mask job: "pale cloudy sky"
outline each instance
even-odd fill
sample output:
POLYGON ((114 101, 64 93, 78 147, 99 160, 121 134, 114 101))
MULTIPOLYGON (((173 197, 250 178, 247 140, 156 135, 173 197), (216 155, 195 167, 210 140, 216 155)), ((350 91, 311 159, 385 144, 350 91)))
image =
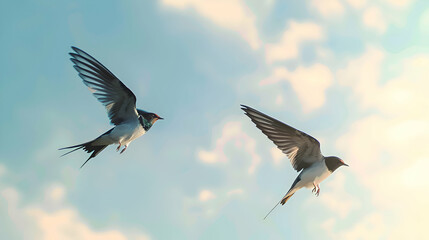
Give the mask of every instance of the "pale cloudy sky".
POLYGON ((429 167, 429 102, 427 96, 429 89, 429 2, 425 0, 310 0, 306 1, 254 0, 171 0, 146 1, 9 1, 0 8, 1 43, 0 100, 2 114, 0 128, 0 239, 350 239, 427 239, 429 220, 429 181, 425 178, 429 167), (90 140, 110 128, 105 111, 79 79, 67 55, 72 45, 84 49, 102 62, 136 93, 138 107, 155 112, 164 117, 148 134, 132 143, 124 154, 120 155, 111 146, 80 170, 80 165, 88 156, 82 151, 60 158, 59 148, 90 140), (287 160, 239 109, 239 104, 248 104, 318 138, 324 154, 341 156, 351 166, 337 171, 321 185, 321 195, 316 199, 309 190, 300 190, 285 206, 277 208, 266 221, 261 219, 288 189, 297 175, 287 160))

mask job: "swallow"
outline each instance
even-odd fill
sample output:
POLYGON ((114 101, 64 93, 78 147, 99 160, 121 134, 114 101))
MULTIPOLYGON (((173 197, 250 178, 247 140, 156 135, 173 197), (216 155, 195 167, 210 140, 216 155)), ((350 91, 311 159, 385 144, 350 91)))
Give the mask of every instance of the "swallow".
POLYGON ((157 120, 164 119, 154 113, 145 111, 136 108, 136 97, 132 91, 127 87, 111 72, 97 60, 84 51, 76 47, 72 47, 73 52, 69 53, 71 56, 70 60, 74 63, 74 67, 77 71, 79 76, 95 97, 103 104, 107 111, 110 122, 115 126, 95 139, 84 143, 68 147, 61 148, 58 150, 73 149, 61 156, 63 156, 75 151, 81 149, 92 155, 82 164, 81 169, 90 159, 95 157, 108 146, 112 144, 118 144, 117 150, 118 152, 123 145, 123 149, 119 152, 122 154, 127 148, 131 142, 145 134, 154 124, 157 120))
POLYGON ((324 157, 321 152, 319 141, 313 137, 286 124, 263 113, 245 105, 241 105, 241 108, 256 126, 288 157, 293 167, 297 172, 301 171, 293 183, 289 190, 284 196, 264 218, 265 219, 280 203, 283 205, 292 197, 295 192, 302 188, 313 188, 312 192, 318 197, 320 193, 320 188, 319 184, 334 172, 339 166, 349 166, 341 159, 334 156, 324 157))

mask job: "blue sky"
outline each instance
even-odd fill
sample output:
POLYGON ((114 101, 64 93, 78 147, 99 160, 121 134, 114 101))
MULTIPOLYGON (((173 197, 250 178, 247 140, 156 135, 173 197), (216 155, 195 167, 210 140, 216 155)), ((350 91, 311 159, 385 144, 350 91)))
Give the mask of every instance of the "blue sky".
POLYGON ((328 0, 324 1, 234 0, 211 1, 205 0, 111 1, 49 1, 3 2, 1 10, 0 104, 2 112, 0 131, 0 237, 10 239, 312 239, 427 239, 429 193, 424 191, 429 185, 425 177, 429 162, 426 140, 429 133, 428 71, 429 67, 429 5, 425 0, 328 0), (147 134, 132 143, 124 154, 119 155, 111 145, 82 169, 78 168, 88 156, 82 151, 60 158, 59 148, 91 140, 111 128, 103 106, 91 95, 77 75, 69 59, 70 45, 82 48, 103 63, 135 93, 138 108, 154 112, 163 117, 147 134), (279 207, 263 222, 263 217, 287 190, 297 175, 286 158, 250 121, 239 108, 239 104, 248 104, 320 139, 323 155, 340 155, 351 167, 339 169, 321 185, 321 195, 316 199, 308 189, 298 191, 285 206, 279 207))

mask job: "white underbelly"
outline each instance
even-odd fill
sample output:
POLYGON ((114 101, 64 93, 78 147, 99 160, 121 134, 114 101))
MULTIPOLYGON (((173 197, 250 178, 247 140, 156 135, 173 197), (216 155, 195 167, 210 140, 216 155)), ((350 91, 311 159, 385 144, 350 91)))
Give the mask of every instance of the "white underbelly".
POLYGON ((321 161, 314 164, 314 165, 307 169, 302 173, 301 177, 303 184, 302 188, 303 187, 310 188, 314 188, 313 184, 317 185, 319 184, 328 177, 331 173, 327 168, 324 162, 325 161, 321 161))
POLYGON ((122 145, 127 145, 132 141, 141 136, 145 134, 146 131, 143 128, 138 122, 130 122, 132 123, 118 125, 115 128, 110 135, 110 136, 116 143, 120 143, 122 145))

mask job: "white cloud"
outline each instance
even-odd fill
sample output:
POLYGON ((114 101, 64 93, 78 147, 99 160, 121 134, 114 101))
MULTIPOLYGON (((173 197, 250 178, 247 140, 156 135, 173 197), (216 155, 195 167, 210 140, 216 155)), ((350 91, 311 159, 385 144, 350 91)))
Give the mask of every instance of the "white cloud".
POLYGON ((345 68, 338 71, 336 75, 338 80, 340 84, 345 85, 353 89, 354 94, 355 98, 359 98, 359 103, 363 107, 367 107, 373 102, 373 97, 377 95, 378 88, 377 87, 378 81, 380 77, 381 65, 385 54, 380 50, 373 48, 369 47, 363 55, 355 59, 350 60, 347 64, 345 68))
POLYGON ((373 6, 364 10, 362 18, 363 24, 369 28, 372 29, 381 34, 385 32, 387 28, 386 18, 385 17, 382 11, 377 7, 373 6))
MULTIPOLYGON (((351 228, 343 230, 337 232, 333 231, 337 224, 341 224, 335 219, 329 219, 322 223, 322 228, 327 231, 331 239, 359 240, 363 239, 367 240, 373 240, 384 239, 387 234, 388 230, 386 224, 387 219, 382 215, 378 213, 370 213, 362 218, 359 222, 351 228)), ((392 239, 391 237, 387 239, 392 239)))
POLYGON ((65 195, 65 189, 62 185, 58 184, 54 184, 51 186, 46 190, 45 197, 47 201, 56 202, 60 202, 64 199, 65 195))
POLYGON ((189 197, 185 197, 183 206, 186 213, 186 223, 194 227, 197 222, 201 220, 201 216, 207 218, 211 218, 221 213, 225 206, 229 204, 232 201, 239 199, 244 195, 245 191, 243 188, 237 188, 221 187, 223 188, 214 189, 210 190, 206 189, 201 190, 196 196, 189 197))
POLYGON ((367 0, 347 0, 348 3, 353 7, 357 9, 361 9, 362 8, 367 4, 367 0))
POLYGON ((367 198, 377 210, 376 215, 368 215, 352 228, 343 233, 345 237, 351 239, 358 239, 364 237, 370 239, 378 239, 384 235, 386 239, 421 238, 429 237, 426 229, 429 222, 429 217, 422 213, 422 209, 426 209, 429 201, 429 192, 421 191, 427 184, 425 173, 419 169, 426 167, 429 154, 427 146, 427 136, 429 136, 429 112, 422 109, 429 109, 427 98, 427 91, 429 84, 426 78, 429 67, 429 55, 418 55, 402 59, 394 66, 403 70, 398 76, 388 79, 382 83, 381 72, 385 59, 392 60, 381 51, 369 48, 366 53, 357 59, 350 61, 345 70, 339 71, 339 79, 354 92, 355 100, 365 109, 377 110, 352 124, 348 132, 337 140, 337 147, 344 152, 344 157, 350 164, 350 170, 367 190, 368 194, 367 198), (365 224, 373 221, 383 222, 385 228, 394 230, 388 232, 384 230, 369 228, 370 224, 365 224), (393 219, 387 223, 387 216, 393 219))
POLYGON ((266 59, 268 63, 272 63, 277 61, 293 59, 297 58, 299 54, 302 43, 310 41, 319 41, 323 40, 325 35, 322 27, 316 23, 308 22, 298 23, 300 22, 290 21, 288 25, 288 29, 283 33, 282 38, 280 42, 276 44, 266 44, 266 59))
POLYGON ((429 89, 429 82, 427 81, 427 77, 429 66, 429 55, 418 55, 404 60, 402 66, 403 71, 401 75, 387 82, 383 87, 377 91, 381 91, 374 97, 376 101, 373 102, 374 106, 378 108, 379 110, 390 114, 407 116, 415 120, 420 119, 427 119, 429 115, 427 111, 422 111, 422 109, 429 109, 429 101, 427 101, 427 89, 429 89))
POLYGON ((24 239, 43 239, 47 240, 64 239, 91 239, 121 240, 129 238, 147 240, 151 239, 146 234, 140 233, 124 233, 118 230, 113 230, 95 231, 87 224, 78 211, 71 207, 58 206, 64 204, 63 199, 65 195, 65 190, 60 184, 52 184, 45 192, 45 202, 39 203, 33 203, 22 207, 20 194, 15 188, 11 187, 0 189, 0 194, 4 200, 9 215, 9 219, 17 230, 16 234, 24 239), (57 203, 57 207, 52 205, 53 201, 57 203))
POLYGON ((383 0, 384 2, 389 4, 394 7, 399 8, 407 7, 408 6, 413 2, 415 1, 413 0, 383 0))
POLYGON ((271 155, 274 163, 276 165, 280 165, 282 161, 284 161, 286 159, 286 155, 279 149, 276 147, 272 147, 270 150, 271 155))
POLYGON ((247 41, 250 46, 254 49, 258 49, 261 44, 255 24, 255 17, 243 0, 162 0, 162 2, 165 6, 177 8, 183 10, 187 8, 191 8, 193 9, 202 16, 208 19, 214 23, 222 27, 239 33, 242 38, 247 41))
POLYGON ((227 196, 231 196, 229 197, 242 195, 244 194, 244 190, 240 188, 236 188, 238 189, 234 189, 227 192, 227 196))
POLYGON ((329 179, 326 183, 320 186, 321 192, 318 198, 310 198, 307 204, 315 206, 316 202, 320 201, 329 209, 340 217, 343 218, 347 217, 351 211, 358 209, 360 206, 360 202, 350 193, 346 187, 346 182, 345 169, 341 169, 341 171, 336 171, 329 179))
POLYGON ((429 9, 426 9, 422 15, 421 15, 419 23, 419 28, 421 33, 427 36, 428 34, 429 36, 429 9))
POLYGON ((216 140, 216 144, 214 149, 210 151, 204 150, 199 150, 197 153, 198 158, 203 162, 208 164, 227 163, 228 159, 224 152, 226 147, 232 145, 236 147, 237 149, 241 149, 250 154, 251 162, 248 168, 248 173, 253 174, 260 162, 260 156, 256 152, 255 148, 256 144, 255 140, 249 136, 242 129, 241 122, 229 122, 224 125, 222 131, 222 135, 216 140))
POLYGON ((275 100, 276 105, 280 105, 284 103, 283 102, 284 100, 282 95, 280 94, 278 94, 275 100))
POLYGON ((334 55, 332 51, 326 48, 319 46, 317 47, 316 48, 316 55, 321 59, 331 59, 335 56, 334 55))
POLYGON ((218 162, 222 162, 226 161, 226 158, 219 158, 216 152, 207 151, 203 150, 200 150, 198 153, 198 157, 202 162, 210 164, 218 162))
POLYGON ((216 197, 214 193, 209 190, 204 190, 200 191, 198 198, 201 202, 205 202, 209 200, 214 199, 216 197))
POLYGON ((408 58, 403 61, 401 66, 403 73, 399 76, 390 80, 385 84, 381 86, 380 79, 382 64, 386 54, 381 51, 373 48, 368 48, 366 52, 359 58, 349 61, 346 68, 337 72, 337 79, 344 85, 348 86, 353 90, 355 98, 362 108, 375 108, 383 113, 400 116, 410 116, 419 117, 423 115, 426 117, 426 112, 420 110, 429 108, 429 103, 426 99, 426 90, 429 86, 425 78, 426 73, 429 68, 429 56, 420 55, 408 58))
POLYGON ((290 83, 293 89, 297 94, 303 108, 303 111, 307 113, 315 110, 324 105, 326 98, 326 90, 333 84, 333 75, 327 66, 320 64, 315 64, 309 67, 299 67, 293 71, 290 71, 285 68, 276 68, 271 76, 261 81, 260 85, 279 83, 277 82, 285 81, 290 83))
POLYGON ((338 0, 322 0, 324 1, 318 0, 312 0, 310 3, 311 7, 315 8, 318 12, 320 14, 324 17, 327 18, 331 18, 341 16, 343 15, 345 11, 343 6, 341 2, 338 0))
POLYGON ((405 187, 413 189, 417 189, 428 188, 429 186, 429 181, 425 181, 426 178, 427 180, 427 171, 429 168, 429 158, 425 157, 416 161, 416 162, 404 170, 401 176, 400 175, 401 181, 401 182, 405 187))
POLYGON ((116 230, 112 230, 101 232, 96 232, 92 230, 85 224, 82 221, 74 209, 62 209, 51 213, 43 210, 39 208, 31 208, 26 211, 30 217, 34 218, 34 220, 38 226, 42 233, 42 239, 50 240, 59 239, 92 239, 125 240, 126 238, 123 234, 116 230))

